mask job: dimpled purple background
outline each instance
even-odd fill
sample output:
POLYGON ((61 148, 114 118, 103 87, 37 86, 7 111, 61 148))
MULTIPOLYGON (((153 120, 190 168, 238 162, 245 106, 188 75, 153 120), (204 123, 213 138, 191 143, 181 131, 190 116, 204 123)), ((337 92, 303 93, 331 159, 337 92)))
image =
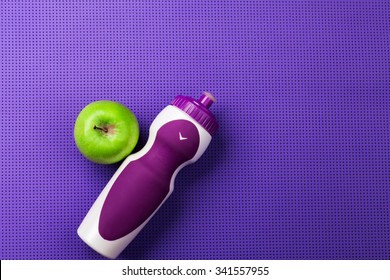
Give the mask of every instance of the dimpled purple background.
POLYGON ((390 259, 390 195, 389 62, 389 1, 206 1, 127 1, 1 1, 1 8, 1 255, 1 259, 103 259, 77 238, 76 229, 90 207, 118 166, 103 166, 92 163, 81 156, 73 142, 73 125, 79 111, 88 103, 100 99, 116 100, 130 107, 139 118, 141 133, 139 149, 146 141, 151 120, 179 93, 196 97, 205 89, 215 94, 218 102, 211 107, 221 126, 206 153, 196 164, 187 167, 177 176, 175 192, 148 225, 119 258, 126 259, 390 259))

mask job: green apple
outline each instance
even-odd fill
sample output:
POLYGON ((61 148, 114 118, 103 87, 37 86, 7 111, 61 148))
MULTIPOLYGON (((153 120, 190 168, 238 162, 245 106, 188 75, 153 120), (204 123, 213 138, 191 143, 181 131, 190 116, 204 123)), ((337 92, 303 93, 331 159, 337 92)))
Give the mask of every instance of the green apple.
POLYGON ((114 101, 104 100, 89 103, 79 114, 76 120, 74 128, 74 136, 75 142, 80 152, 88 159, 94 162, 102 164, 110 164, 118 162, 122 160, 131 153, 138 141, 139 137, 139 127, 137 119, 133 112, 122 104, 114 101))

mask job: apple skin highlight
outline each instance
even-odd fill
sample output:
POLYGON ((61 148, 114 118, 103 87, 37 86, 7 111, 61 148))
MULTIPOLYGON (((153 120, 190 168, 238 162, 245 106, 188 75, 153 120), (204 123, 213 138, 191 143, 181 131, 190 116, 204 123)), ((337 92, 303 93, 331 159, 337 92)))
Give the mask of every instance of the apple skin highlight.
POLYGON ((100 100, 91 103, 84 107, 77 117, 74 128, 74 138, 76 145, 81 153, 88 159, 96 163, 103 164, 111 164, 121 161, 131 153, 137 144, 139 137, 139 126, 137 118, 131 110, 122 104, 118 102, 107 100, 100 100))

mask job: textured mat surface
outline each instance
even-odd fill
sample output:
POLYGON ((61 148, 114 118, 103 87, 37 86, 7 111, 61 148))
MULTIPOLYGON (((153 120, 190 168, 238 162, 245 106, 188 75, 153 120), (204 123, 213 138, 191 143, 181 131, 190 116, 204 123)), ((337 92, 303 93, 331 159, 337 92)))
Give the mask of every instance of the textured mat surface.
POLYGON ((76 229, 95 199, 119 165, 103 166, 88 162, 78 151, 73 140, 73 125, 78 113, 86 104, 99 99, 117 100, 131 108, 140 120, 141 137, 138 149, 147 141, 149 123, 178 93, 196 97, 205 89, 216 95, 217 102, 212 108, 220 124, 220 129, 202 159, 179 172, 174 193, 142 232, 119 258, 126 259, 390 259, 390 201, 389 56, 389 1, 209 1, 1 1, 1 259, 102 259, 78 238, 76 229))

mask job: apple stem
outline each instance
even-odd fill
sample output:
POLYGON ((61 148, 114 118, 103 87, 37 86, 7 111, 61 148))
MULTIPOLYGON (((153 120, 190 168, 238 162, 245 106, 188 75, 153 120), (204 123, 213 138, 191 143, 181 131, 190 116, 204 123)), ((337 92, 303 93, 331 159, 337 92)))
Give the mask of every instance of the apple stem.
POLYGON ((94 129, 96 129, 101 130, 106 133, 108 132, 108 129, 106 127, 100 128, 102 127, 97 127, 95 124, 94 129))

